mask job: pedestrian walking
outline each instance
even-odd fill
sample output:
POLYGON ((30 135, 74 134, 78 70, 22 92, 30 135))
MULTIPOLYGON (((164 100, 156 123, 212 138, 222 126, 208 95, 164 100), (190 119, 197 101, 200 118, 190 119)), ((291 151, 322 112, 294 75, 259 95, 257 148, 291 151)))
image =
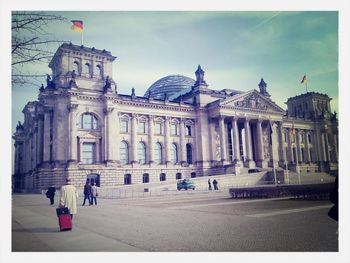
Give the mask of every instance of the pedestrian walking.
POLYGON ((59 202, 59 207, 62 208, 68 208, 70 214, 72 219, 73 219, 73 215, 77 213, 77 204, 78 194, 75 186, 71 184, 70 178, 66 180, 66 185, 63 185, 61 188, 59 202))
POLYGON ((54 197, 55 195, 56 189, 53 185, 51 186, 50 186, 46 192, 46 197, 50 199, 50 205, 54 205, 54 197))
POLYGON ((91 195, 91 186, 87 181, 86 184, 84 186, 84 200, 82 206, 86 205, 85 204, 86 199, 87 199, 90 206, 92 204, 91 195))
POLYGON ((209 178, 208 180, 208 186, 209 190, 212 190, 211 182, 209 178))
POLYGON ((218 185, 217 187, 218 183, 216 179, 214 179, 213 182, 214 190, 218 190, 218 185))
POLYGON ((99 188, 93 183, 92 182, 91 193, 91 205, 93 205, 93 201, 95 201, 95 205, 97 205, 97 200, 98 192, 97 188, 99 188))

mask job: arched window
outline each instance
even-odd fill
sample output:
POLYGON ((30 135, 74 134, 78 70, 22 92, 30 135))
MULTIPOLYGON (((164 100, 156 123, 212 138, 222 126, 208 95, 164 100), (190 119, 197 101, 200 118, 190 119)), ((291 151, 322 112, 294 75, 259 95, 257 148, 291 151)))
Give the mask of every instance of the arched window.
POLYGON ((191 144, 186 144, 186 152, 187 162, 188 164, 192 164, 193 163, 192 158, 192 148, 191 144))
POLYGON ((89 77, 90 75, 91 77, 91 67, 89 63, 86 63, 84 66, 84 72, 85 76, 89 77))
POLYGON ((163 159, 162 156, 162 146, 159 142, 155 144, 154 153, 154 160, 156 164, 161 164, 163 159))
POLYGON ((129 163, 129 148, 127 142, 123 141, 122 141, 120 145, 120 160, 121 164, 123 164, 124 165, 129 163))
POLYGON ((78 76, 80 73, 79 62, 78 61, 74 61, 73 66, 73 70, 75 70, 75 72, 78 76))
POLYGON ((84 129, 97 129, 98 127, 98 122, 97 117, 90 113, 83 113, 81 117, 81 128, 84 129))
POLYGON ((172 145, 171 143, 170 154, 170 162, 174 164, 176 164, 178 161, 178 151, 177 146, 174 142, 172 145))
POLYGON ((102 78, 102 69, 101 65, 97 65, 95 69, 94 75, 98 78, 102 78))
POLYGON ((138 160, 140 164, 145 164, 146 162, 146 147, 144 143, 143 142, 139 142, 138 146, 137 150, 138 148, 138 160))

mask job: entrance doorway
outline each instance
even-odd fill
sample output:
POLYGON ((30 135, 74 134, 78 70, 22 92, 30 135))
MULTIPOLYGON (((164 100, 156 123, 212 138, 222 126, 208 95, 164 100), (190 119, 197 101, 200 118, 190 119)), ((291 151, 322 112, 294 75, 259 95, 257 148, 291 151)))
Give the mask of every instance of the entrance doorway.
POLYGON ((86 182, 90 184, 90 185, 94 184, 98 187, 100 187, 100 175, 96 174, 91 174, 87 175, 87 177, 86 182))

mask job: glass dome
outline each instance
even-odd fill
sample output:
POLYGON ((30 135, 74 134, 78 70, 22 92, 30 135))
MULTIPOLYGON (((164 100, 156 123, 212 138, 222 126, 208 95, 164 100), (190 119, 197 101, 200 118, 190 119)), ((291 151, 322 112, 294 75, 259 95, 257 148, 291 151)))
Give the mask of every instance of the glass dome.
POLYGON ((182 91, 187 90, 193 86, 195 82, 196 81, 188 77, 181 75, 170 75, 160 79, 151 85, 149 89, 146 92, 144 96, 149 98, 149 92, 151 98, 160 99, 164 99, 165 95, 169 98, 176 94, 176 93, 180 93, 182 91))

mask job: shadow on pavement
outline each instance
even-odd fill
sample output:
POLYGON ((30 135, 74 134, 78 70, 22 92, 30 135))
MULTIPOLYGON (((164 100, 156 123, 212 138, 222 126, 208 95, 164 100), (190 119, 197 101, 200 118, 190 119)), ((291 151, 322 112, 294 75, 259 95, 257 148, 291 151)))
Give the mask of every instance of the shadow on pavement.
POLYGON ((24 232, 41 233, 46 233, 44 232, 51 233, 59 232, 61 231, 57 228, 27 228, 25 229, 14 229, 13 232, 24 232))

